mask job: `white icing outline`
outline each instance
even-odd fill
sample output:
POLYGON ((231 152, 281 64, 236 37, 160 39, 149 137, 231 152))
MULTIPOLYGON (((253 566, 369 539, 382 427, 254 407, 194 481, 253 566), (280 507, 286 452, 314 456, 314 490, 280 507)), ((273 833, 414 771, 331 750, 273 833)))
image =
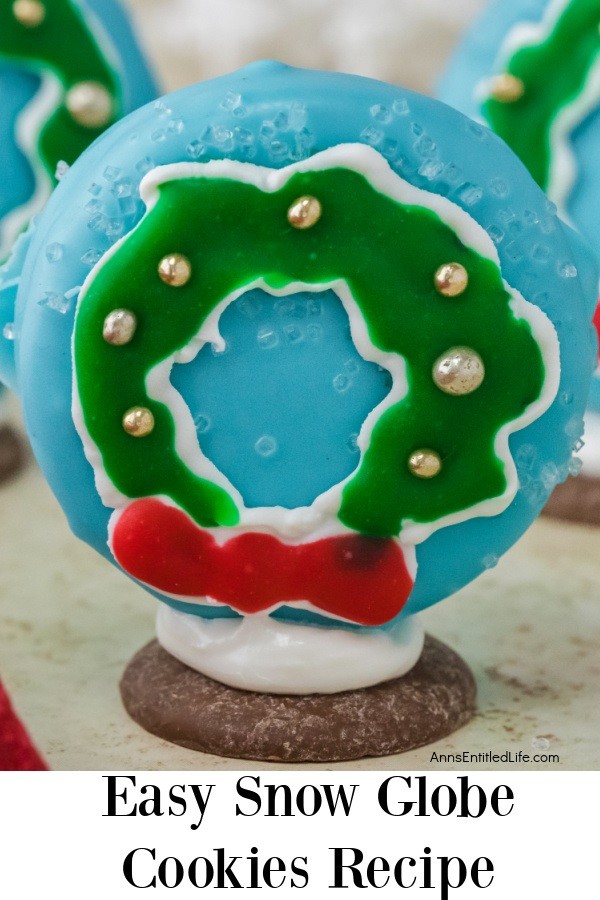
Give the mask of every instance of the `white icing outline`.
POLYGON ((59 78, 47 73, 42 75, 40 88, 17 116, 15 126, 15 143, 24 155, 32 169, 35 182, 34 191, 30 198, 23 204, 15 208, 4 217, 0 224, 0 260, 7 256, 19 234, 27 224, 45 205, 53 190, 53 183, 37 151, 40 133, 50 114, 59 106, 64 93, 59 78))
MULTIPOLYGON (((319 531, 340 509, 343 489, 354 478, 370 442, 371 434, 376 423, 385 412, 404 398, 408 392, 405 360, 398 355, 384 352, 375 347, 369 338, 365 321, 347 283, 342 278, 320 284, 292 283, 281 289, 272 288, 264 279, 260 278, 228 295, 209 315, 192 341, 177 354, 155 366, 148 374, 146 380, 147 393, 153 399, 166 405, 172 412, 176 425, 176 451, 190 471, 222 487, 233 499, 240 513, 239 525, 226 530, 231 536, 235 529, 272 532, 293 540, 319 531), (298 292, 320 293, 325 290, 333 290, 341 300, 349 320, 352 339, 362 358, 382 366, 392 374, 393 384, 387 395, 368 415, 362 425, 357 441, 361 453, 359 463, 347 477, 319 495, 309 506, 297 507, 291 510, 280 506, 246 508, 241 494, 228 479, 203 453, 200 447, 192 415, 183 398, 170 382, 170 375, 174 362, 191 362, 206 343, 213 344, 219 349, 224 349, 225 343, 218 329, 219 319, 226 308, 245 293, 258 288, 275 297, 290 296, 298 292)), ((349 529, 336 520, 336 533, 348 533, 349 529)))
POLYGON ((596 108, 600 100, 600 51, 597 62, 590 69, 583 90, 577 99, 563 108, 553 123, 551 130, 551 145, 554 151, 551 157, 548 196, 556 205, 560 215, 569 224, 573 224, 567 209, 568 203, 578 180, 578 169, 576 157, 571 140, 572 134, 596 108))
MULTIPOLYGON (((550 141, 551 153, 547 194, 557 207, 560 217, 569 224, 573 224, 566 208, 577 181, 578 174, 576 157, 571 140, 573 132, 597 106, 600 99, 600 49, 597 60, 590 68, 582 91, 572 102, 557 110, 550 129, 550 141)), ((561 17, 569 5, 570 0, 552 0, 547 7, 540 22, 519 23, 511 29, 502 44, 494 67, 501 70, 515 54, 526 47, 541 45, 551 37, 561 17)), ((482 104, 491 97, 495 78, 492 76, 481 81, 475 87, 474 96, 477 102, 482 104)))
POLYGON ((578 455, 583 464, 582 474, 587 477, 600 478, 600 413, 588 409, 585 413, 584 420, 584 433, 583 437, 584 443, 578 455))
POLYGON ((507 486, 503 494, 483 501, 456 513, 441 518, 432 523, 417 523, 403 519, 403 530, 400 537, 419 544, 440 528, 458 524, 475 517, 490 517, 501 514, 510 504, 519 490, 519 480, 515 462, 509 447, 509 439, 511 435, 533 423, 549 409, 558 392, 560 381, 560 347, 556 331, 552 323, 542 310, 527 301, 519 292, 512 288, 503 280, 505 288, 512 296, 510 306, 517 320, 522 319, 528 323, 541 352, 545 373, 544 384, 538 399, 528 406, 520 417, 507 423, 498 431, 494 443, 494 451, 502 463, 507 486))
MULTIPOLYGON (((384 354, 371 343, 364 320, 344 280, 318 285, 294 284, 276 292, 261 279, 225 298, 208 318, 195 338, 176 354, 157 365, 148 373, 146 385, 150 395, 170 408, 176 424, 178 452, 183 453, 186 464, 199 474, 225 487, 237 501, 241 519, 239 526, 208 529, 220 544, 249 529, 284 536, 290 543, 316 540, 320 537, 353 532, 333 518, 344 485, 356 472, 318 497, 311 506, 290 510, 277 507, 246 510, 239 494, 220 472, 216 481, 214 466, 200 451, 191 413, 169 380, 169 373, 176 359, 191 361, 206 342, 223 343, 218 330, 218 320, 225 307, 253 287, 260 286, 278 297, 297 289, 319 291, 334 287, 349 315, 352 338, 362 356, 382 364, 392 372, 394 380, 391 392, 373 411, 363 425, 359 439, 361 455, 368 446, 372 429, 382 413, 406 393, 405 363, 397 354, 384 354)), ((373 148, 360 144, 345 144, 336 146, 282 169, 273 169, 230 160, 215 160, 205 163, 178 163, 157 167, 146 175, 140 184, 140 193, 149 213, 158 201, 160 185, 171 181, 198 177, 228 179, 255 186, 267 193, 277 193, 295 174, 343 167, 364 176, 376 190, 402 204, 428 209, 455 232, 463 244, 490 260, 501 270, 498 252, 490 236, 468 213, 448 199, 413 186, 394 172, 384 158, 373 148)), ((544 384, 539 398, 519 417, 501 428, 495 439, 495 451, 504 469, 507 486, 503 494, 427 524, 404 520, 397 541, 406 553, 439 529, 479 516, 494 516, 504 511, 514 499, 519 487, 516 466, 509 449, 509 435, 532 423, 550 407, 558 391, 560 376, 559 342, 554 326, 544 312, 503 281, 515 318, 526 320, 540 348, 545 368, 544 384)), ((97 490, 104 503, 115 509, 109 524, 109 545, 122 508, 133 501, 115 490, 102 467, 100 453, 87 432, 78 395, 76 369, 74 365, 73 394, 73 420, 83 442, 85 454, 94 470, 97 490)), ((130 236, 132 231, 111 247, 87 277, 79 296, 77 312, 97 274, 130 236)), ((194 602, 192 598, 173 595, 175 599, 194 602)), ((205 598, 195 598, 196 602, 206 602, 205 598)))

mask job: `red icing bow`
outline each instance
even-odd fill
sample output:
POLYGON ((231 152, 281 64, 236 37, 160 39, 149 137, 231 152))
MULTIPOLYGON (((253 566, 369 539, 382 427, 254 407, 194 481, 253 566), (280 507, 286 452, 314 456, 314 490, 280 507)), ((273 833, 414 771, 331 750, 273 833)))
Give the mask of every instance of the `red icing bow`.
POLYGON ((382 625, 396 616, 405 604, 414 585, 401 548, 394 540, 352 534, 332 537, 297 545, 287 545, 271 535, 255 532, 239 534, 219 546, 211 533, 200 528, 182 511, 152 497, 132 502, 119 517, 113 532, 111 545, 114 556, 126 572, 157 590, 184 598, 210 597, 245 614, 263 612, 279 604, 303 600, 326 613, 366 626, 382 625))

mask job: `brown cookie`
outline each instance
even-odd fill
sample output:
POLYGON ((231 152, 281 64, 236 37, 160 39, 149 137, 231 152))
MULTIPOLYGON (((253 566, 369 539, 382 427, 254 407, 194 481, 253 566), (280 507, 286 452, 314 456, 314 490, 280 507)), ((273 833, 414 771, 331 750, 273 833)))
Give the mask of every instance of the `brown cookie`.
POLYGON ((0 428, 0 484, 15 475, 21 470, 25 462, 26 456, 25 446, 22 440, 15 430, 9 425, 2 425, 0 428))
POLYGON ((581 475, 570 478, 555 489, 543 511, 543 515, 587 525, 600 525, 600 479, 581 475))
POLYGON ((454 651, 435 639, 427 636, 423 653, 417 665, 405 676, 368 688, 335 694, 291 695, 264 694, 231 688, 202 675, 179 662, 154 641, 140 650, 128 665, 120 684, 122 698, 127 711, 138 724, 159 737, 187 748, 227 757, 285 762, 329 762, 392 755, 439 740, 467 723, 475 712, 476 685, 469 668, 454 651))

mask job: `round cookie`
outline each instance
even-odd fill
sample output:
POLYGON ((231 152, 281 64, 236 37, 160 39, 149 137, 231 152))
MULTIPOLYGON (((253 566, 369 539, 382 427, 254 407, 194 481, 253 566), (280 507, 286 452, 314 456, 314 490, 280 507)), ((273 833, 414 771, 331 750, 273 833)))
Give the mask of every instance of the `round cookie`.
POLYGON ((596 350, 591 322, 598 276, 590 255, 503 143, 462 115, 434 101, 369 79, 263 63, 177 93, 131 115, 98 141, 70 170, 27 238, 17 247, 0 288, 6 311, 11 285, 19 285, 14 313, 16 339, 4 353, 3 376, 18 386, 37 457, 76 534, 161 599, 157 632, 162 646, 192 668, 233 687, 288 695, 356 690, 400 676, 416 664, 424 636, 413 614, 449 595, 493 565, 535 519, 555 483, 565 476, 578 437, 596 350), (510 245, 493 243, 494 230, 508 218, 519 223, 510 245), (563 265, 549 268, 531 250, 542 245, 563 265), (59 261, 47 258, 51 241, 65 248, 59 261), (99 206, 88 211, 90 190, 99 206))
POLYGON ((428 637, 418 662, 405 676, 365 689, 334 694, 286 695, 264 694, 232 688, 206 677, 181 663, 154 641, 139 651, 130 662, 120 685, 124 705, 131 716, 149 732, 186 748, 236 758, 291 762, 332 762, 401 753, 444 738, 469 722, 475 710, 476 689, 472 674, 460 657, 439 641, 428 637))
MULTIPOLYGON (((465 38, 441 84, 440 97, 495 130, 518 155, 558 209, 559 215, 579 230, 600 258, 600 203, 595 162, 600 152, 600 43, 598 35, 600 4, 593 0, 504 0, 493 3, 465 38)), ((592 383, 585 421, 585 443, 573 443, 581 459, 574 459, 570 474, 583 473, 576 484, 572 479, 555 491, 545 511, 555 516, 600 525, 600 375, 597 371, 592 383)), ((501 232, 497 240, 507 239, 507 231, 501 232)), ((548 264, 561 263, 549 257, 548 264)))
MULTIPOLYGON (((0 5, 0 262, 5 260, 16 238, 32 217, 42 209, 61 174, 100 133, 122 116, 156 96, 156 88, 137 45, 128 20, 115 0, 16 0, 0 5)), ((20 438, 0 410, 0 482, 21 469, 25 454, 20 438)), ((62 248, 56 243, 47 250, 51 256, 59 257, 62 248)), ((5 322, 5 340, 11 340, 11 322, 5 322)))

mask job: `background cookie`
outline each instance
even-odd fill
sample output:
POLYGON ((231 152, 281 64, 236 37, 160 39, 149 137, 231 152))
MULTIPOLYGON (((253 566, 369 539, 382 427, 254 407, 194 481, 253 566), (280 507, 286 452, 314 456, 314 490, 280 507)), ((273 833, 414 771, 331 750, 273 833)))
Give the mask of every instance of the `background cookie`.
MULTIPOLYGON (((513 148, 557 207, 561 216, 578 228, 600 258, 598 184, 595 162, 600 152, 600 88, 598 82, 598 3, 587 0, 564 0, 560 2, 511 0, 492 4, 465 39, 440 86, 440 97, 490 126, 513 148)), ((585 446, 577 445, 585 469, 579 485, 570 482, 553 497, 548 511, 562 517, 598 524, 600 517, 597 480, 600 476, 600 376, 593 379, 586 419, 585 446)), ((573 474, 577 474, 581 463, 574 463, 573 474)), ((557 263, 548 259, 549 266, 557 263)))
POLYGON ((123 12, 114 0, 58 0, 47 6, 38 0, 19 0, 4 5, 0 14, 0 95, 7 106, 2 115, 4 133, 1 143, 3 180, 0 192, 0 258, 6 255, 15 237, 31 217, 43 207, 56 181, 56 167, 71 164, 99 134, 123 115, 155 97, 156 89, 123 12))

